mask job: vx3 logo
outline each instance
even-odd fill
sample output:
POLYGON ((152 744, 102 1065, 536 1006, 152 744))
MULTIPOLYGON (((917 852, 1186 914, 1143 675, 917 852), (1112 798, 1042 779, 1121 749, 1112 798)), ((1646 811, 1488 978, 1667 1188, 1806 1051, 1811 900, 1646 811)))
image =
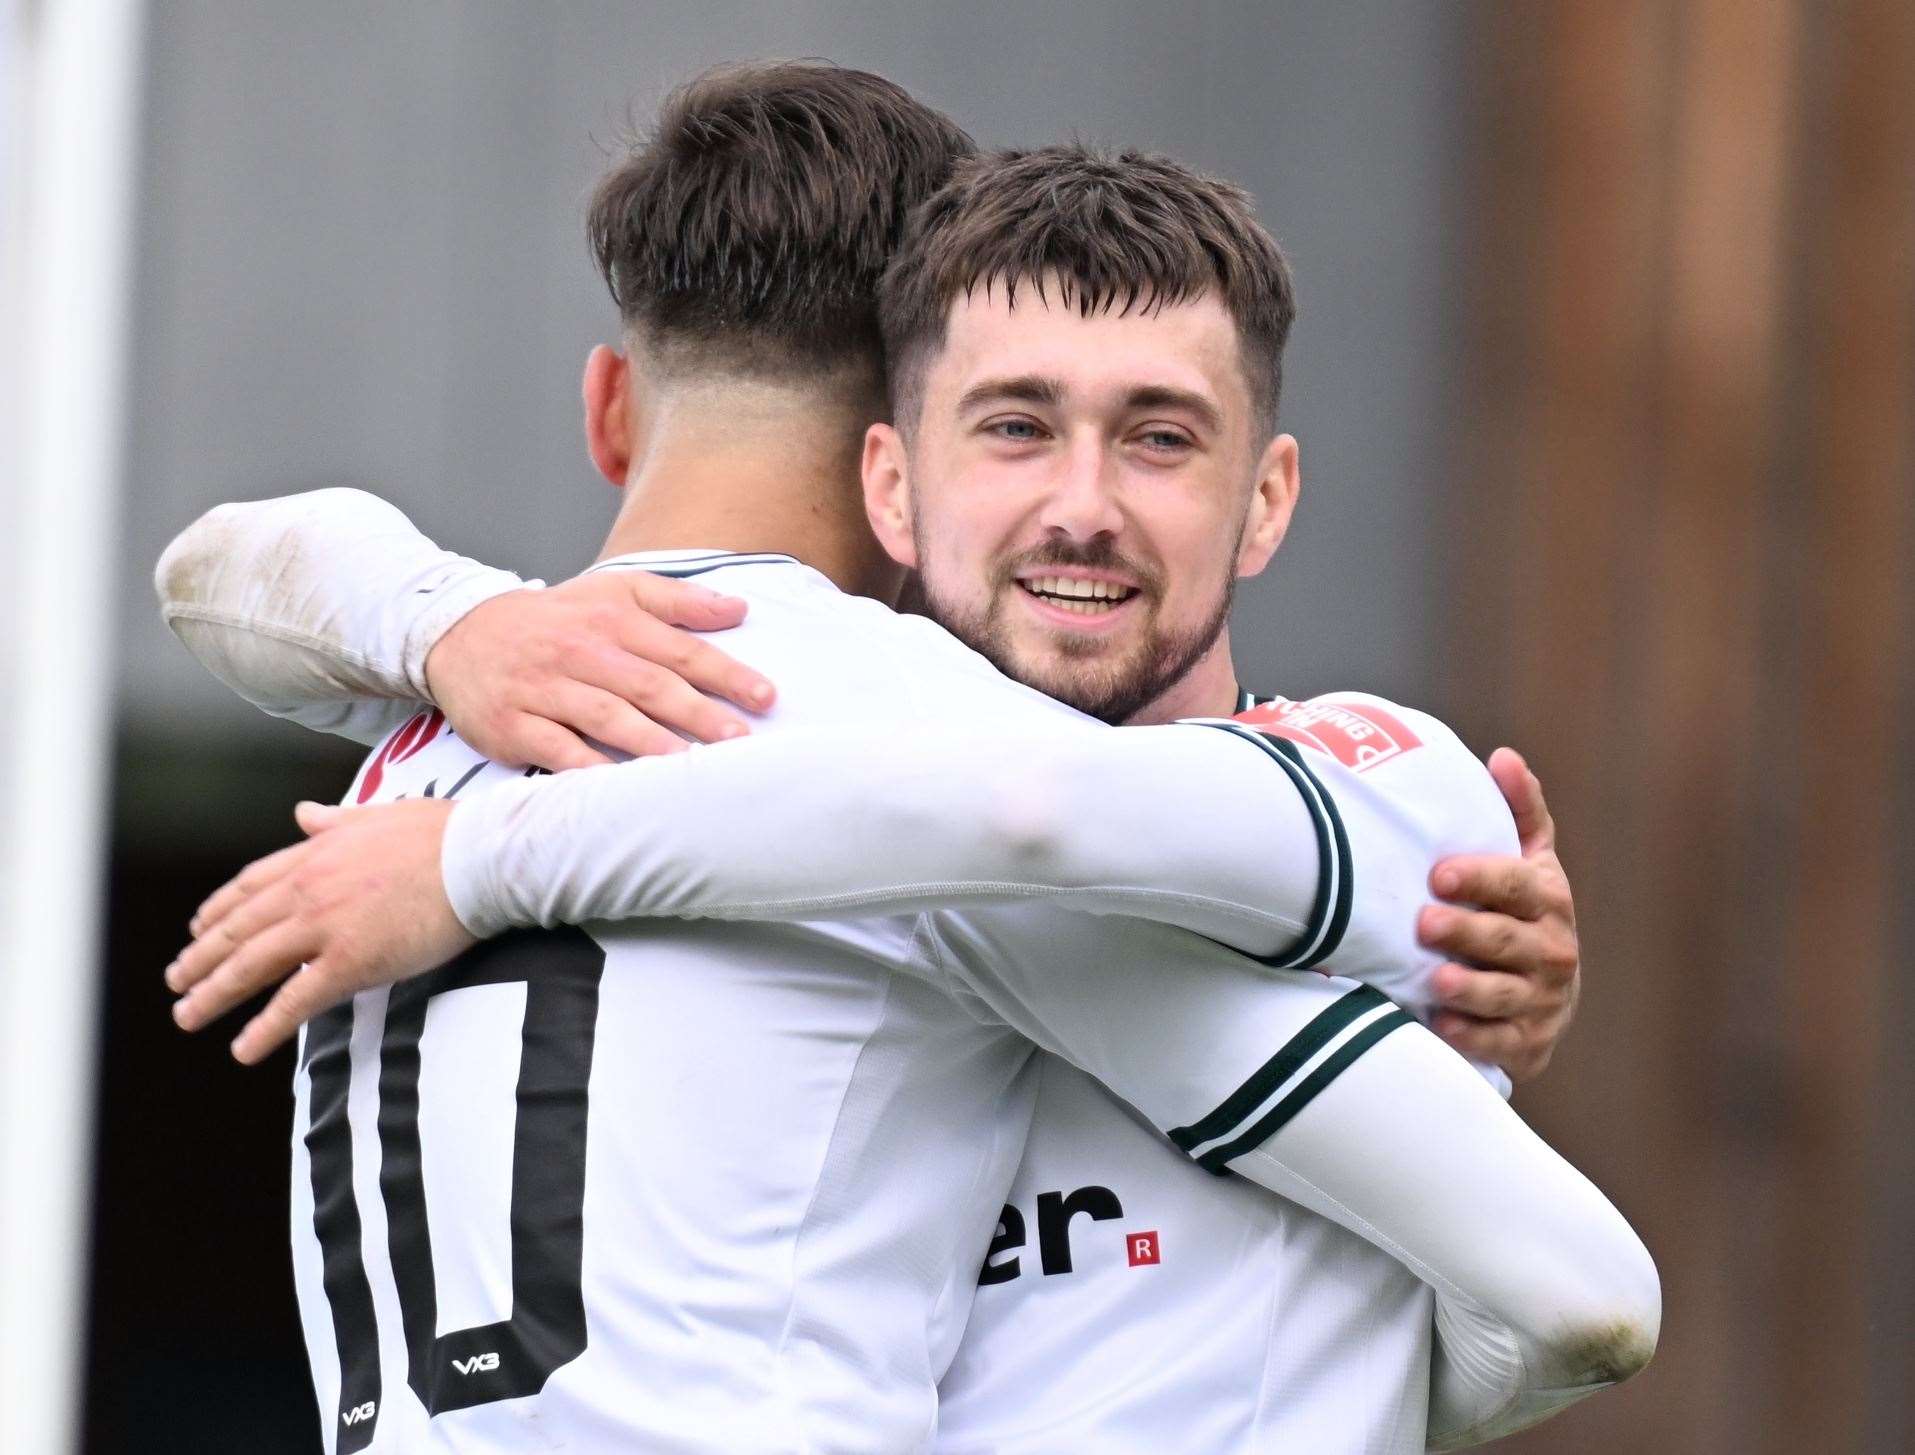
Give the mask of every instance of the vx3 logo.
POLYGON ((376 1401, 368 1401, 342 1413, 342 1420, 348 1426, 355 1426, 373 1418, 376 1412, 376 1401))
POLYGON ((501 1363, 497 1352, 486 1352, 463 1359, 456 1359, 452 1361, 455 1368, 460 1374, 468 1376, 476 1372, 487 1372, 496 1371, 501 1363))

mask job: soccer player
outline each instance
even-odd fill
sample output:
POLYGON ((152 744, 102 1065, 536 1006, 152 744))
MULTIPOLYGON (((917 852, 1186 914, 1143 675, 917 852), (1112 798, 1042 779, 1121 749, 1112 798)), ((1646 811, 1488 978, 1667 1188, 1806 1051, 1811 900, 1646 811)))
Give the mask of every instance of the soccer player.
MULTIPOLYGON (((1478 1417, 1449 1434, 1515 1427, 1614 1372, 1653 1335, 1638 1248, 1618 1219, 1448 1054, 1361 992, 1263 968, 1174 932, 1044 908, 923 917, 905 935, 882 921, 713 938, 669 925, 594 930, 614 958, 594 976, 588 963, 524 976, 518 1157, 513 1158, 513 1296, 494 1324, 434 1337, 437 1249, 418 1189, 461 1181, 456 1162, 434 1178, 418 1123, 432 1105, 422 1068, 441 1061, 439 1106, 487 1029, 471 1011, 426 1054, 429 1008, 514 976, 484 956, 315 1026, 304 1049, 315 1191, 391 1219, 385 1268, 370 1270, 334 1217, 324 1282, 356 1298, 375 1270, 412 1351, 394 1356, 441 1439, 476 1439, 526 1420, 575 1431, 592 1410, 623 1415, 622 1437, 708 1448, 777 1448, 786 1435, 845 1448, 912 1448, 929 1430, 911 1424, 916 1365, 931 1366, 950 1324, 933 1316, 928 1339, 881 1338, 966 1296, 947 1276, 938 1216, 966 1206, 1000 1158, 963 1125, 980 1095, 1025 1086, 1029 1075, 987 1015, 962 1028, 936 1002, 971 998, 1098 1071, 1211 1165, 1226 1163, 1363 1228, 1416 1268, 1443 1278, 1455 1339, 1516 1352, 1516 1368, 1458 1368, 1436 1399, 1449 1414, 1476 1400, 1478 1417), (591 1298, 566 1281, 567 1255, 540 1259, 519 1288, 519 1233, 571 1248, 581 1226, 615 1228, 651 1255, 593 1239, 591 1298), (382 1151, 379 1197, 351 1196, 353 1151, 372 1115, 382 1151), (541 1198, 526 1163, 577 1144, 556 1197, 541 1198), (877 991, 849 967, 882 982, 900 1020, 846 1036, 877 991), (1488 1256, 1479 1229, 1515 1208, 1518 1227, 1488 1256), (1622 1340, 1590 1338, 1598 1306, 1627 1326, 1622 1340), (684 1374, 669 1410, 630 1402, 684 1374), (652 1180, 620 1175, 621 1156, 642 1151, 652 1180), (475 1390, 486 1420, 461 1422, 462 1396, 475 1390), (586 1122, 578 1079, 589 1070, 594 1115, 586 1122), (810 1116, 831 1100, 822 1144, 810 1116), (849 1082, 831 1073, 855 1044, 849 1082), (614 1069, 592 1048, 618 1045, 614 1069)), ((1304 792, 1260 802, 1262 900, 1215 909, 1186 905, 1168 919, 1327 947, 1339 899, 1333 874, 1355 862, 1389 884, 1386 817, 1352 765, 1338 779, 1337 803, 1370 814, 1342 860, 1326 797, 1300 760, 1197 727, 1104 734, 1009 686, 929 629, 852 601, 790 560, 679 551, 635 563, 736 578, 758 608, 741 634, 748 661, 795 663, 775 723, 986 723, 1022 744, 1112 765, 1151 759, 1224 829, 1260 838, 1230 811, 1269 794, 1266 771, 1304 792), (1303 844, 1308 886, 1290 871, 1303 844), (1319 873, 1317 832, 1332 846, 1319 873)), ((370 761, 359 782, 366 798, 427 791, 536 816, 562 780, 525 792, 423 716, 370 761)), ((1150 356, 1208 363, 1220 419, 1247 419, 1236 362, 1191 316, 1199 301, 1138 315, 1150 356)), ((705 482, 716 498, 686 515, 722 547, 741 522, 776 529, 771 487, 743 474, 705 482)), ((598 394, 594 443, 630 443, 622 413, 661 403, 654 379, 598 394)), ((1369 919, 1359 890, 1345 943, 1383 944, 1402 913, 1369 919)), ((737 417, 679 399, 657 409, 665 428, 737 417)), ((1150 601, 1188 608, 1187 576, 1165 564, 1150 601)), ((1060 886, 1067 903, 1125 900, 1109 886, 1060 886)), ((1418 720, 1433 758, 1449 745, 1439 726, 1418 720)), ((314 1316, 315 1361, 326 1384, 324 1319, 314 1316)), ((301 1299, 339 1326, 338 1300, 301 1299)), ((609 549, 632 543, 634 521, 622 518, 609 549)), ((1281 528, 1250 533, 1265 558, 1281 528)), ((1403 900, 1420 895, 1423 856, 1403 900)))

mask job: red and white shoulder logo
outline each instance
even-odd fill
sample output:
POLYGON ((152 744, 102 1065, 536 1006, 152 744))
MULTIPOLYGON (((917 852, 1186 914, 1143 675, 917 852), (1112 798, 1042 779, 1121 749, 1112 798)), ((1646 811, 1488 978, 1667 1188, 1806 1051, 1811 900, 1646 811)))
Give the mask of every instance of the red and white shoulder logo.
POLYGON ((1353 770, 1361 772, 1422 746, 1421 741, 1401 719, 1374 703, 1332 698, 1319 698, 1301 702, 1280 698, 1238 714, 1234 720, 1329 755, 1353 770))
POLYGON ((403 762, 417 753, 435 739, 446 726, 446 718, 437 708, 418 713, 388 737, 367 765, 354 798, 355 803, 364 804, 376 794, 382 785, 386 768, 403 762))

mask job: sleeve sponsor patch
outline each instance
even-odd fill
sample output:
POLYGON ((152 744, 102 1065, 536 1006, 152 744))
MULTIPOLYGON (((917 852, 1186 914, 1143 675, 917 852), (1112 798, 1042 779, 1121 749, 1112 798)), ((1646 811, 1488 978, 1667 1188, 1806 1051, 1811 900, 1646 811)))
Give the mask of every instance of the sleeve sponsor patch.
POLYGON ((1328 755, 1355 771, 1364 771, 1422 746, 1421 741, 1400 718, 1374 703, 1329 697, 1300 701, 1278 698, 1236 715, 1235 721, 1328 755))

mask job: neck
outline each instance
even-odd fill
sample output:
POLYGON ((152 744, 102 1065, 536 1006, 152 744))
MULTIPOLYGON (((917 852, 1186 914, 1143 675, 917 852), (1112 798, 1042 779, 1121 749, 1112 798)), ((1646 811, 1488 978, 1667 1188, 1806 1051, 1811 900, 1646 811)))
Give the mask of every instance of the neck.
POLYGON ((1193 668, 1162 694, 1128 720, 1131 725, 1155 725, 1190 717, 1228 717, 1236 712, 1239 688, 1226 626, 1210 649, 1193 668))
POLYGON ((809 392, 750 387, 682 388, 649 400, 633 434, 643 443, 627 471, 620 510, 599 559, 640 551, 702 549, 787 554, 819 571, 848 593, 889 599, 895 595, 902 573, 877 544, 865 519, 858 482, 865 427, 879 412, 822 403, 809 392))

